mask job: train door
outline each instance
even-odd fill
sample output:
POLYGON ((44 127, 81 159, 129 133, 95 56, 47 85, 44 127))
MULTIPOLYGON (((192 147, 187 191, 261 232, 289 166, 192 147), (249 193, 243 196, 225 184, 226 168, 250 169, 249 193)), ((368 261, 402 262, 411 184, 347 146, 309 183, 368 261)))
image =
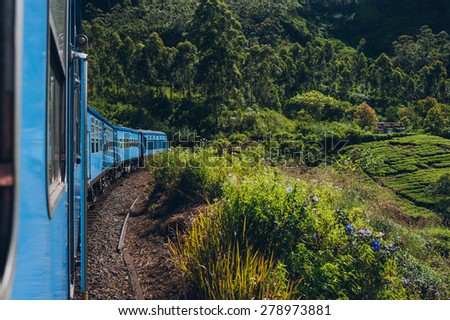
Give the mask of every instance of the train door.
POLYGON ((15 46, 15 42, 20 35, 14 27, 20 10, 15 9, 21 6, 19 2, 12 0, 5 0, 0 3, 0 42, 2 46, 0 53, 0 162, 0 299, 8 298, 11 290, 16 250, 17 236, 17 211, 16 172, 16 157, 15 140, 18 141, 16 127, 16 117, 19 113, 18 109, 19 103, 17 86, 19 73, 18 63, 20 55, 20 48, 15 46))
POLYGON ((73 292, 75 284, 75 263, 76 257, 79 247, 80 219, 81 209, 82 204, 81 197, 81 190, 83 183, 82 174, 83 170, 81 156, 82 158, 81 147, 81 93, 80 70, 80 64, 78 60, 73 60, 73 66, 74 70, 73 77, 73 93, 72 134, 70 138, 73 144, 72 148, 73 152, 73 161, 72 165, 73 169, 73 177, 71 187, 71 195, 70 199, 72 199, 70 223, 71 224, 70 237, 70 255, 71 287, 71 297, 73 297, 73 292))
POLYGON ((80 285, 83 299, 88 299, 87 278, 87 255, 86 251, 87 247, 87 204, 88 182, 88 165, 90 173, 90 161, 88 164, 88 156, 90 156, 90 149, 89 142, 87 139, 88 114, 87 110, 88 106, 87 101, 88 65, 86 55, 79 57, 82 59, 81 74, 82 91, 81 94, 81 120, 80 142, 81 162, 81 169, 80 176, 81 184, 80 189, 81 203, 80 226, 80 270, 81 276, 80 285))
MULTIPOLYGON (((77 221, 77 226, 79 226, 79 233, 77 229, 76 235, 80 239, 75 243, 80 246, 80 274, 81 272, 80 287, 83 299, 88 299, 87 281, 86 274, 87 269, 86 248, 87 232, 86 234, 87 220, 87 202, 88 180, 88 172, 90 172, 90 164, 89 159, 91 148, 91 133, 92 129, 88 120, 90 118, 94 119, 88 115, 87 97, 88 69, 87 55, 78 51, 72 53, 74 61, 78 61, 79 67, 79 96, 76 101, 77 106, 76 111, 78 126, 75 126, 75 133, 77 137, 76 146, 76 191, 79 196, 78 202, 79 206, 79 224, 77 221)), ((80 50, 87 43, 87 39, 83 34, 77 37, 77 49, 80 50), (84 45, 80 47, 79 39, 82 38, 84 45)))

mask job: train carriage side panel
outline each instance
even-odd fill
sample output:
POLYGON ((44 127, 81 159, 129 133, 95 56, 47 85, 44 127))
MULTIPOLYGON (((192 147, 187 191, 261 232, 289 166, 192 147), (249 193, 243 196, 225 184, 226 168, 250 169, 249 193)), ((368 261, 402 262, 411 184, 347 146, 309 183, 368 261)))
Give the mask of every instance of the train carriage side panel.
POLYGON ((154 154, 162 153, 167 151, 167 136, 165 133, 157 131, 150 131, 146 130, 148 131, 142 131, 144 135, 146 138, 146 151, 145 156, 148 156, 154 154))
POLYGON ((96 111, 89 107, 87 121, 88 131, 86 139, 88 158, 88 178, 89 184, 91 184, 114 165, 114 158, 113 151, 109 148, 113 138, 113 125, 96 111))
POLYGON ((119 158, 118 163, 126 162, 131 160, 135 160, 139 159, 140 155, 140 131, 128 128, 116 126, 115 128, 117 136, 118 152, 119 158))
POLYGON ((19 175, 21 200, 19 206, 19 229, 16 267, 12 295, 13 299, 67 299, 69 295, 68 286, 69 280, 68 259, 68 220, 66 204, 67 200, 66 139, 66 106, 64 93, 67 79, 67 55, 68 46, 55 36, 60 31, 64 32, 65 26, 64 19, 59 19, 66 16, 66 1, 54 1, 55 6, 50 7, 50 14, 46 15, 49 9, 47 1, 25 0, 23 32, 27 36, 23 38, 22 79, 22 109, 20 130, 21 134, 19 148, 21 161, 19 175), (47 16, 51 22, 49 27, 47 16))
POLYGON ((115 160, 114 155, 115 151, 114 146, 114 130, 113 126, 109 123, 103 122, 104 133, 103 138, 103 161, 102 165, 103 171, 106 171, 112 168, 114 165, 115 160))

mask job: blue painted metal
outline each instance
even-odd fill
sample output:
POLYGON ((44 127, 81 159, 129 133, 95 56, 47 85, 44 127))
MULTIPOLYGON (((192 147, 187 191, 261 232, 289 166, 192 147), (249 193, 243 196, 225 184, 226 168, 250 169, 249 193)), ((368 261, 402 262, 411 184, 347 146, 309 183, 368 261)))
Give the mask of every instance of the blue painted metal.
MULTIPOLYGON (((113 133, 114 126, 102 116, 91 108, 88 108, 88 118, 87 122, 90 127, 91 121, 99 121, 102 129, 101 134, 92 131, 91 126, 88 132, 87 140, 89 156, 89 170, 88 181, 90 185, 93 182, 99 177, 106 171, 111 168, 114 164, 114 157, 111 150, 106 150, 106 145, 105 144, 106 140, 105 133, 106 128, 109 128, 113 133), (91 139, 94 139, 94 153, 92 150, 91 139), (101 140, 98 149, 97 143, 97 139, 101 140)), ((111 135, 107 138, 112 141, 113 137, 111 135)))
POLYGON ((148 131, 142 131, 143 135, 147 138, 147 145, 145 151, 144 156, 148 156, 154 154, 163 153, 161 152, 166 152, 168 148, 167 136, 164 132, 154 131, 150 131, 146 130, 148 131))
POLYGON ((46 124, 47 45, 48 41, 47 34, 47 1, 41 0, 24 0, 24 15, 22 73, 22 101, 21 134, 19 150, 20 162, 19 179, 20 183, 19 190, 21 197, 19 205, 19 236, 15 275, 12 294, 12 299, 68 299, 68 224, 66 203, 67 195, 65 188, 51 219, 49 219, 47 199, 46 150, 46 124))
POLYGON ((80 268, 81 277, 80 284, 83 297, 87 299, 88 292, 87 285, 87 280, 86 276, 87 272, 87 243, 86 245, 87 237, 87 196, 88 185, 87 174, 87 160, 89 144, 86 144, 87 120, 88 116, 87 107, 87 81, 88 77, 87 70, 87 60, 81 66, 81 77, 80 75, 83 90, 81 90, 81 131, 81 138, 80 136, 81 149, 83 154, 81 162, 82 167, 80 180, 82 181, 82 186, 80 194, 81 200, 80 227, 80 252, 81 264, 80 268))
POLYGON ((119 144, 117 151, 119 155, 119 158, 118 162, 121 162, 131 160, 138 159, 140 155, 139 150, 139 145, 131 147, 125 143, 125 139, 135 140, 139 142, 140 131, 127 128, 119 127, 116 126, 115 129, 117 133, 117 140, 119 144))
POLYGON ((94 109, 92 107, 88 106, 87 111, 98 119, 104 123, 108 124, 109 126, 114 127, 112 123, 110 123, 107 119, 94 109))
MULTIPOLYGON (((47 175, 47 97, 48 47, 48 0, 24 0, 24 15, 22 71, 21 98, 20 140, 18 144, 17 159, 19 159, 17 177, 20 200, 18 207, 19 222, 17 256, 12 295, 13 299, 66 299, 70 297, 69 293, 70 287, 74 285, 74 257, 80 240, 81 270, 81 280, 80 287, 85 298, 88 292, 86 274, 87 268, 86 251, 87 235, 86 230, 87 196, 89 184, 107 170, 123 161, 137 159, 167 150, 167 135, 162 132, 137 130, 113 125, 96 111, 87 105, 87 63, 84 65, 84 58, 70 59, 66 71, 66 138, 66 168, 64 185, 60 189, 60 195, 53 207, 53 215, 49 214, 47 175), (90 140, 94 133, 90 132, 90 120, 93 116, 101 125, 96 137, 102 147, 92 153, 90 140), (76 85, 75 74, 80 76, 80 97, 74 94, 76 85), (121 148, 119 144, 120 139, 131 139, 132 144, 121 148), (148 149, 144 141, 152 143, 155 147, 148 149), (75 118, 80 118, 78 131, 75 118), (80 103, 80 111, 75 107, 80 103), (78 142, 80 146, 78 154, 78 142)), ((69 35, 67 41, 74 44, 81 25, 81 0, 69 0, 69 35)))
MULTIPOLYGON (((69 260, 70 294, 71 298, 74 294, 75 278, 75 262, 77 249, 78 239, 77 235, 79 231, 78 225, 79 221, 79 195, 75 194, 76 190, 75 185, 77 179, 75 175, 79 169, 76 163, 76 151, 77 135, 75 119, 77 118, 76 112, 78 112, 76 108, 77 102, 73 100, 76 99, 75 90, 76 85, 75 80, 75 74, 78 72, 76 63, 69 63, 68 68, 68 93, 66 97, 68 109, 67 116, 67 142, 68 149, 67 152, 67 161, 68 165, 67 169, 68 197, 68 218, 69 260)), ((68 31, 69 39, 70 43, 75 43, 76 33, 76 2, 73 0, 69 0, 68 31)))

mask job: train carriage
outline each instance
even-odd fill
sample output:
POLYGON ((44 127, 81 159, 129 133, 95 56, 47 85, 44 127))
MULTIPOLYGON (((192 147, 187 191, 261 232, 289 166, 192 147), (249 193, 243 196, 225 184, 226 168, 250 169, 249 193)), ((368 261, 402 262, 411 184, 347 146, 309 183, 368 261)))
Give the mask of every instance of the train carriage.
POLYGON ((114 130, 115 128, 118 149, 117 150, 118 157, 117 162, 122 162, 127 166, 134 165, 138 165, 139 158, 141 157, 140 150, 141 135, 141 131, 133 129, 123 127, 115 126, 114 130))
POLYGON ((142 142, 141 142, 144 147, 143 153, 145 157, 155 154, 161 153, 167 151, 168 149, 167 135, 163 132, 154 131, 150 131, 142 131, 142 142))
POLYGON ((27 299, 67 299, 73 297, 75 286, 79 287, 83 297, 87 299, 86 272, 87 237, 86 226, 87 199, 99 178, 110 172, 136 166, 146 156, 165 151, 166 134, 160 132, 144 131, 115 126, 93 109, 87 106, 88 56, 82 52, 88 40, 81 32, 81 0, 3 0, 0 4, 0 40, 3 46, 0 52, 0 89, 2 93, 0 101, 0 176, 0 298, 27 299), (80 257, 80 283, 75 282, 76 256, 80 257))
MULTIPOLYGON (((8 296, 17 299, 66 299, 70 297, 70 289, 73 285, 73 261, 70 257, 75 250, 73 246, 73 207, 69 207, 73 180, 73 171, 69 170, 74 160, 70 146, 72 142, 68 130, 73 126, 68 122, 73 108, 73 82, 75 71, 72 65, 69 66, 70 44, 75 42, 75 30, 78 1, 3 1, 1 23, 3 29, 5 20, 12 13, 16 23, 11 30, 2 30, 3 35, 14 30, 16 42, 8 44, 17 51, 10 62, 15 67, 14 76, 19 81, 15 89, 19 94, 14 107, 14 112, 16 126, 12 136, 16 138, 15 149, 15 181, 17 219, 13 223, 11 238, 10 243, 17 241, 17 246, 9 248, 9 258, 15 262, 14 271, 7 274, 11 279, 2 278, 2 284, 11 283, 10 288, 0 290, 12 292, 8 296)), ((3 102, 2 109, 8 106, 3 102)), ((9 62, 2 61, 3 66, 9 62)))
POLYGON ((88 115, 87 120, 88 128, 86 142, 89 147, 88 150, 88 181, 89 185, 94 184, 103 175, 113 168, 116 161, 118 160, 115 156, 114 133, 114 126, 94 109, 88 107, 88 115))

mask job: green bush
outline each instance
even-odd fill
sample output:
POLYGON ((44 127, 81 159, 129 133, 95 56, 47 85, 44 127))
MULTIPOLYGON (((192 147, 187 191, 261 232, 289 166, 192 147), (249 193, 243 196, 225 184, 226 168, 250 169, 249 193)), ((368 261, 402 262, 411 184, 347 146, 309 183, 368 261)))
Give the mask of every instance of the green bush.
POLYGON ((277 258, 284 262, 291 279, 297 280, 302 279, 299 286, 299 294, 308 299, 340 299, 344 298, 357 299, 393 298, 398 299, 406 297, 394 259, 396 248, 393 242, 388 242, 383 235, 369 230, 369 225, 360 218, 364 215, 356 208, 344 212, 334 205, 341 195, 329 186, 312 187, 298 182, 292 184, 273 174, 253 178, 236 185, 229 185, 225 190, 225 200, 221 209, 225 219, 223 230, 233 231, 238 235, 243 234, 245 225, 245 241, 257 249, 274 253, 277 258))
POLYGON ((220 198, 199 216, 184 235, 179 234, 171 246, 175 263, 188 280, 193 297, 213 299, 291 299, 300 297, 308 299, 373 299, 448 298, 447 279, 429 267, 428 263, 440 263, 442 270, 448 270, 445 254, 448 254, 448 234, 441 232, 434 237, 422 236, 399 227, 387 218, 381 219, 382 211, 378 212, 375 220, 367 210, 375 199, 368 187, 352 185, 345 188, 338 188, 331 183, 310 183, 287 177, 277 169, 249 160, 254 156, 246 151, 233 155, 225 153, 219 158, 214 148, 193 155, 191 151, 180 151, 179 159, 194 158, 186 161, 196 166, 177 167, 173 156, 169 156, 169 165, 156 171, 169 190, 189 186, 201 194, 220 198))

